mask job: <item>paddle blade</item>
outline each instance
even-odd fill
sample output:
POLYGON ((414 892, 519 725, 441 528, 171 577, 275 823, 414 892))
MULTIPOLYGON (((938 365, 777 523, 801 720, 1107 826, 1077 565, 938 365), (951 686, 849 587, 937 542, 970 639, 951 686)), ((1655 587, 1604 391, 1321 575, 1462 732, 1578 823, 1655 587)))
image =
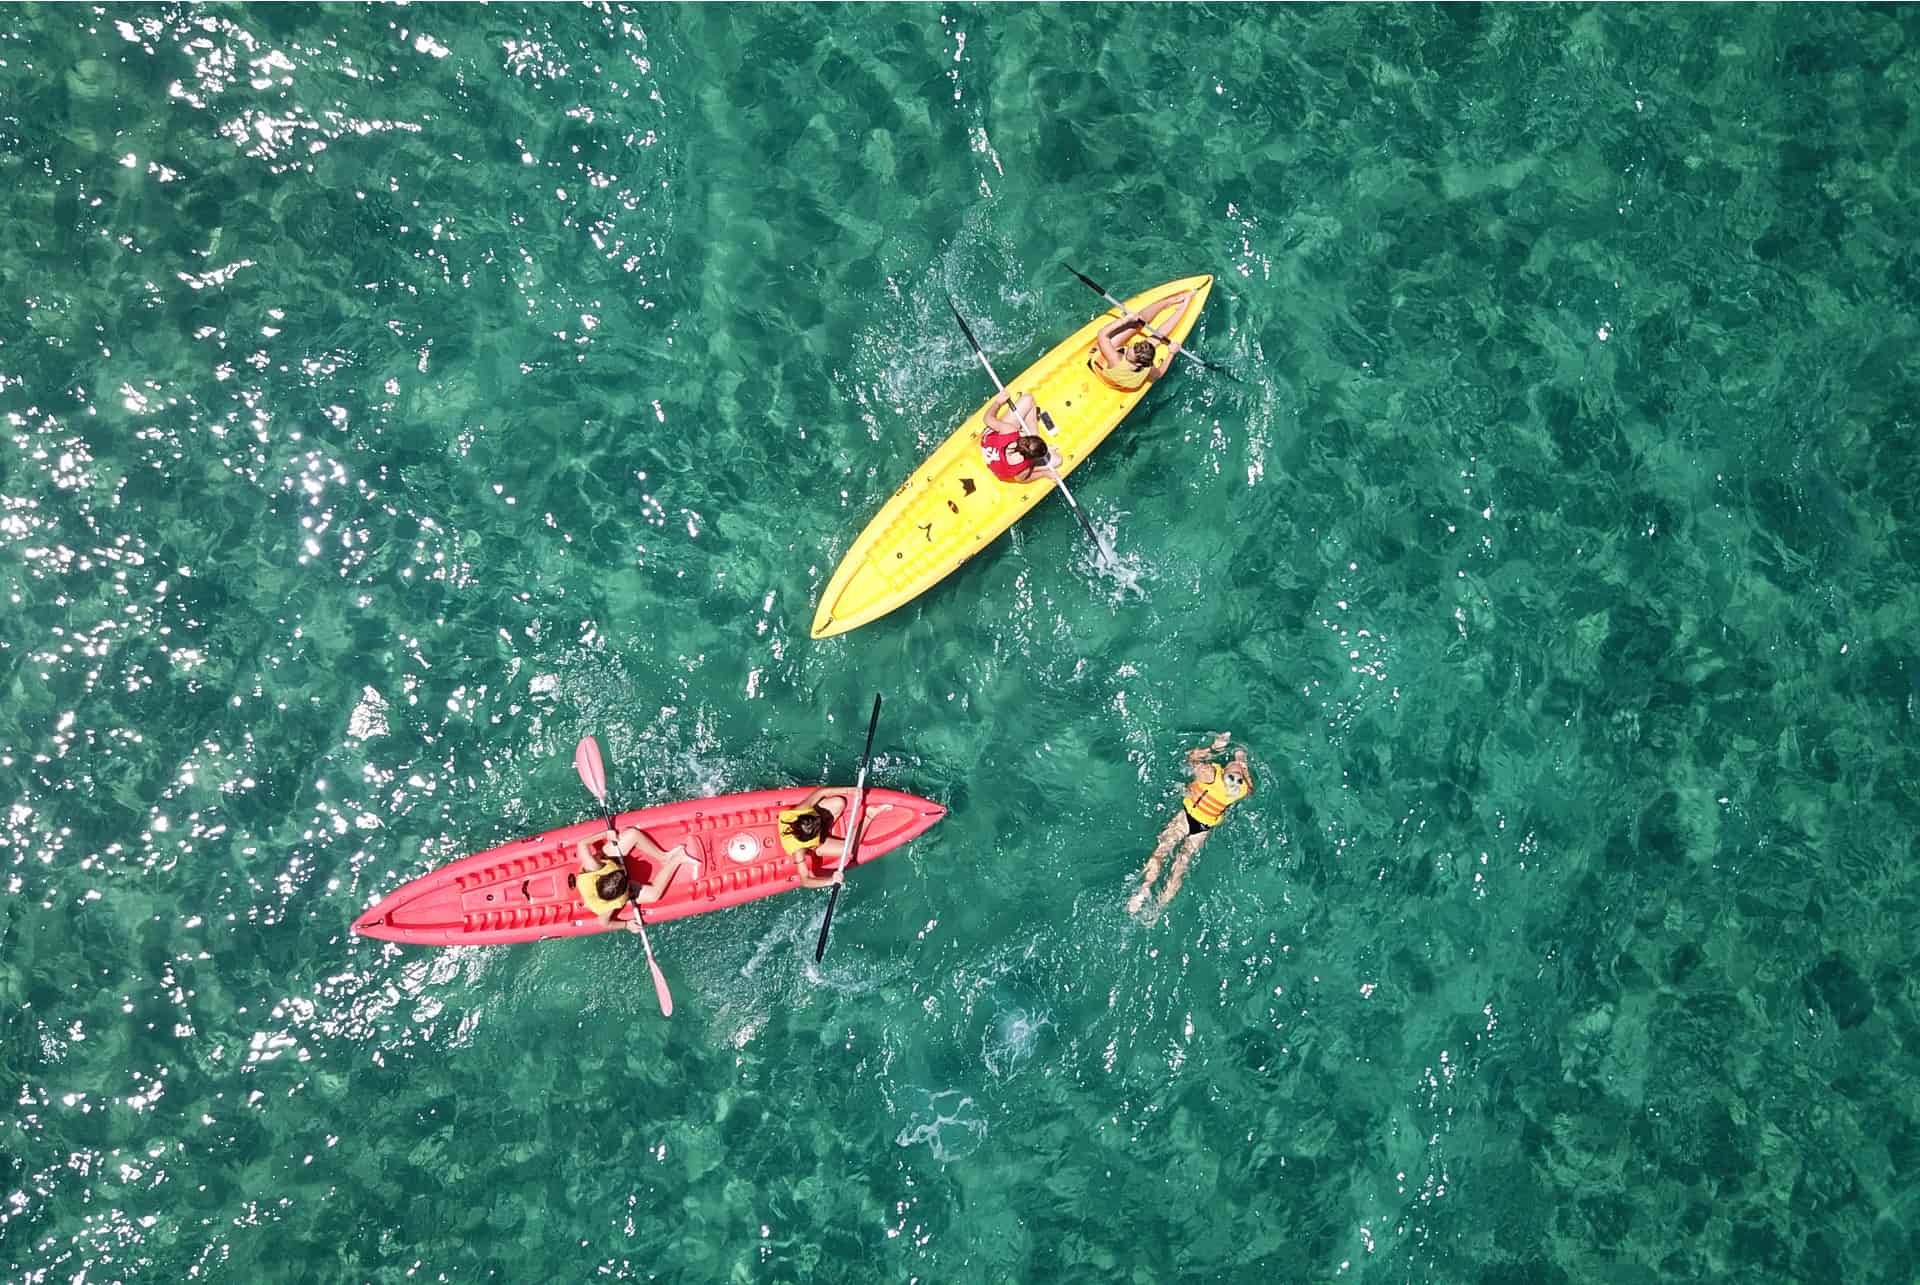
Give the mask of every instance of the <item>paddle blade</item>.
POLYGON ((1112 565, 1116 560, 1114 555, 1073 497, 1057 470, 1050 467, 1044 472, 1054 483, 1060 495, 1073 512, 1083 530, 1095 547, 1098 562, 1103 566, 1112 565))
POLYGON ((865 779, 871 764, 872 744, 882 704, 882 695, 876 692, 863 751, 863 760, 856 788, 864 789, 865 779))
POLYGON ((600 749, 594 737, 589 735, 582 738, 577 746, 574 762, 581 781, 594 797, 605 806, 607 793, 605 772, 600 749))
POLYGON ((825 913, 816 946, 815 957, 816 965, 822 961, 827 944, 834 910, 843 882, 836 881, 831 887, 829 903, 825 913))
POLYGON ((642 941, 656 994, 663 1016, 671 1018, 673 1011, 673 1001, 664 974, 655 959, 643 926, 641 932, 642 941))
POLYGON ((947 300, 950 309, 977 358, 987 372, 997 391, 1005 394, 1005 388, 986 354, 962 316, 949 294, 947 300))
POLYGON ((946 300, 949 304, 950 310, 968 342, 977 355, 982 355, 982 350, 979 344, 951 296, 947 295, 946 300))
POLYGON ((1070 265, 1062 264, 1068 271, 1095 292, 1119 306, 1105 290, 1096 282, 1070 265))

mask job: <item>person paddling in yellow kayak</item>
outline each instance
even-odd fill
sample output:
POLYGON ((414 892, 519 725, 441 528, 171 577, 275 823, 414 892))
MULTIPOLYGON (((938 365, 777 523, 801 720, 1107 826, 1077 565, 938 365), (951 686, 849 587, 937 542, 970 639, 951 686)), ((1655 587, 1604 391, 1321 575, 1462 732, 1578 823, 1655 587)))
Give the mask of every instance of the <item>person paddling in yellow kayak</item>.
POLYGON ((1225 766, 1214 761, 1231 740, 1228 731, 1214 736, 1211 746, 1196 747, 1185 756, 1191 775, 1182 809, 1159 834, 1157 845, 1141 874, 1142 883, 1128 903, 1128 913, 1138 915, 1145 907, 1168 854, 1174 854, 1173 867, 1155 905, 1145 918, 1149 921, 1172 899, 1184 880, 1190 862, 1229 809, 1254 793, 1245 748, 1236 749, 1225 766))
MULTIPOLYGON (((834 871, 845 853, 845 840, 829 838, 832 827, 851 803, 855 790, 816 787, 795 807, 782 810, 778 815, 776 833, 783 850, 793 857, 803 886, 816 887, 832 884, 834 871)), ((866 808, 864 814, 867 821, 889 809, 889 804, 866 808)))
POLYGON ((1003 390, 990 401, 984 414, 980 445, 984 461, 997 478, 1004 481, 1030 482, 1036 469, 1045 468, 1052 454, 1045 440, 1033 432, 1035 424, 1044 424, 1050 431, 1054 425, 1051 417, 1038 409, 1033 395, 1021 394, 1015 402, 1010 393, 1003 390))
POLYGON ((1160 348, 1146 333, 1142 317, 1164 333, 1171 333, 1180 323, 1195 294, 1193 290, 1180 290, 1163 296, 1139 310, 1138 316, 1121 316, 1104 326, 1096 335, 1095 346, 1088 363, 1093 372, 1109 385, 1122 391, 1133 391, 1159 379, 1167 370, 1173 358, 1173 348, 1160 348), (1161 319, 1168 310, 1175 310, 1170 318, 1161 319))
POLYGON ((580 870, 574 884, 586 905, 603 924, 609 925, 621 918, 630 932, 642 930, 636 906, 658 900, 682 865, 697 865, 682 846, 664 851, 638 827, 629 827, 616 834, 610 831, 584 839, 575 846, 580 870), (624 858, 639 849, 650 866, 648 880, 636 890, 629 879, 624 858))

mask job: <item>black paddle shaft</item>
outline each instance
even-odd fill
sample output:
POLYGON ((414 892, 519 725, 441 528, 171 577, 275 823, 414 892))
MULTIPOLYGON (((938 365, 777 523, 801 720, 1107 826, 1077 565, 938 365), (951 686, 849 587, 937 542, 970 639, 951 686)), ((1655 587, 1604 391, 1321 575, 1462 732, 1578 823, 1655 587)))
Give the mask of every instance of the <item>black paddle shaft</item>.
POLYGON ((850 818, 848 831, 816 945, 815 960, 817 965, 823 958, 828 940, 832 918, 844 880, 845 869, 856 857, 860 833, 864 828, 864 793, 871 762, 873 740, 882 702, 880 693, 876 693, 863 753, 863 760, 856 786, 856 801, 861 804, 861 816, 850 818))
POLYGON ((987 369, 1000 391, 1006 391, 985 357, 984 351, 958 309, 950 294, 946 300, 953 315, 973 351, 987 369))

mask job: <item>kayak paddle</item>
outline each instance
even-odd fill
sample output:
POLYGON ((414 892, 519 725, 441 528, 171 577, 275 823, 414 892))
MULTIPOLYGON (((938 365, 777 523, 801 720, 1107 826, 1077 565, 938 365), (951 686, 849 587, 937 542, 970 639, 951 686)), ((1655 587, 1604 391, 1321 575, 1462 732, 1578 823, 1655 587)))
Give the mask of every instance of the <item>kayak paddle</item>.
MULTIPOLYGON (((607 812, 606 825, 610 834, 615 832, 612 815, 608 807, 606 776, 599 746, 593 735, 582 737, 576 749, 575 766, 582 782, 607 812)), ((632 906, 663 1017, 671 1017, 673 1010, 672 998, 662 971, 655 959, 641 917, 641 906, 635 901, 632 906)))
POLYGON ((876 693, 853 802, 849 810, 846 835, 831 887, 829 900, 816 946, 815 958, 816 964, 822 960, 827 944, 831 921, 839 893, 843 885, 846 866, 856 855, 864 814, 864 793, 871 760, 872 742, 881 707, 881 695, 876 693))
POLYGON ((1206 368, 1225 374, 1230 378, 1238 379, 1232 372, 1195 351, 1184 346, 1150 324, 1147 319, 1132 310, 1105 290, 1099 284, 1069 265, 1063 264, 1066 269, 1126 317, 1139 321, 1146 332, 1170 345, 1175 352, 1192 358, 1206 368))
MULTIPOLYGON (((1048 464, 1039 467, 1055 484, 1060 494, 1072 510, 1089 539, 1093 542, 1103 564, 1110 564, 1116 560, 1071 494, 1057 470, 1051 465, 1051 453, 1048 464)), ((1007 392, 987 357, 951 298, 947 296, 949 307, 972 349, 988 373, 998 392, 1005 396, 1007 392)), ((1023 427, 1031 432, 1032 426, 1019 416, 1019 410, 1009 396, 1009 405, 1023 427)))

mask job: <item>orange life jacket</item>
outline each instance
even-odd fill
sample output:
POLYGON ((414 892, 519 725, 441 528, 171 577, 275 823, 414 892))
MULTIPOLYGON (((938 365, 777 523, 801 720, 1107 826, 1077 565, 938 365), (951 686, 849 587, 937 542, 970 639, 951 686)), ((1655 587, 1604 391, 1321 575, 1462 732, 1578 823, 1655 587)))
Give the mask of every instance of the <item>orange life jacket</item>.
POLYGON ((1226 769, 1215 764, 1213 779, 1206 784, 1190 784, 1184 805, 1187 812, 1197 821, 1210 827, 1218 824, 1230 807, 1248 797, 1253 791, 1251 779, 1242 775, 1240 788, 1236 791, 1226 783, 1226 769))

